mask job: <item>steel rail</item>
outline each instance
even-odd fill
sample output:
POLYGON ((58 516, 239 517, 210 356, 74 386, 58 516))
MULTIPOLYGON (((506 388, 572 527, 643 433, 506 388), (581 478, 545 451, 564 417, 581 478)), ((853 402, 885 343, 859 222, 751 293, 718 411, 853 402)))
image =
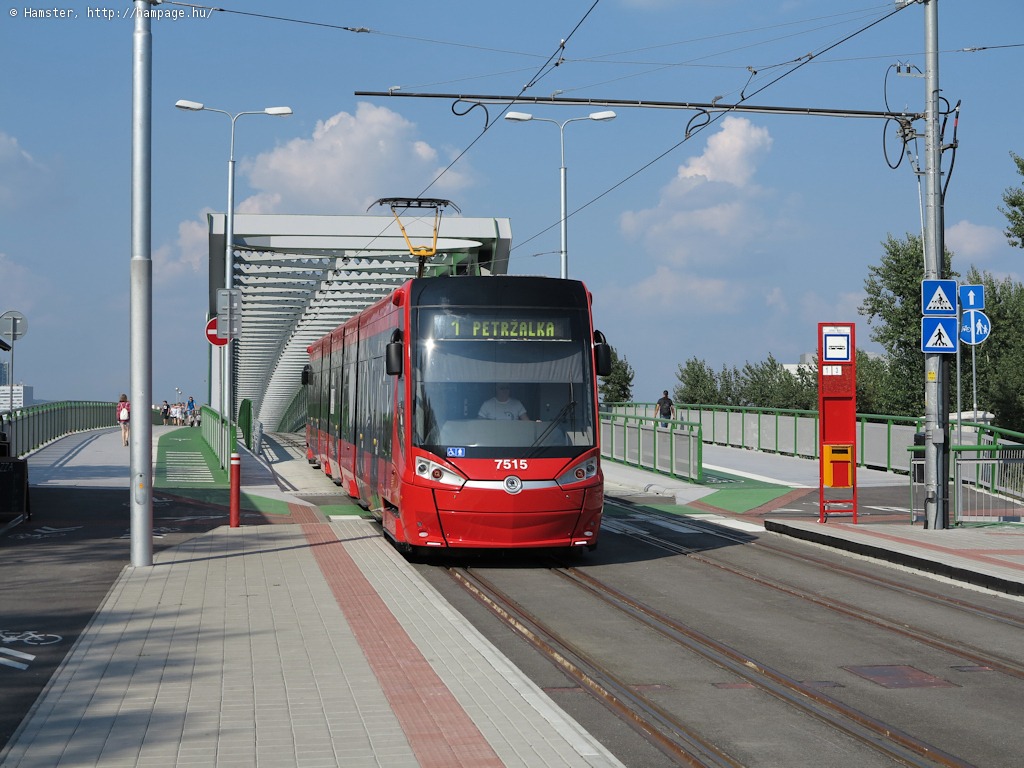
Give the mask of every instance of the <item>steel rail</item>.
POLYGON ((665 754, 685 764, 702 768, 741 768, 741 764, 684 725, 669 713, 633 690, 631 686, 592 659, 587 657, 483 577, 464 568, 449 568, 448 573, 455 581, 552 662, 583 689, 593 695, 624 721, 639 731, 665 754))
POLYGON ((874 749, 889 758, 910 766, 942 766, 946 768, 968 768, 971 764, 922 741, 761 663, 757 660, 684 625, 661 612, 574 568, 561 568, 554 571, 670 639, 820 721, 874 749))

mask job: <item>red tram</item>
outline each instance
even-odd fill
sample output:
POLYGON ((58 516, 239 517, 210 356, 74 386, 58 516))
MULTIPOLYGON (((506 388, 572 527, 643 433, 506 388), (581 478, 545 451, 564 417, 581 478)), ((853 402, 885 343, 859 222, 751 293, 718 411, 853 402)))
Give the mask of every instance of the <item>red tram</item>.
POLYGON ((379 519, 387 536, 401 549, 459 547, 596 547, 603 507, 596 377, 610 373, 610 350, 601 333, 593 329, 589 293, 580 281, 521 276, 457 276, 413 279, 309 347, 310 362, 303 371, 303 384, 308 385, 307 457, 379 519))

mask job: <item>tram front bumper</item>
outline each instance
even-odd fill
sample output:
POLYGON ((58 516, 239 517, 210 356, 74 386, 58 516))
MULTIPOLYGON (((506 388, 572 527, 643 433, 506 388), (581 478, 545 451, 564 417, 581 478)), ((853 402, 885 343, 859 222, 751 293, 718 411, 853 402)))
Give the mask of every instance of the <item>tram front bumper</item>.
POLYGON ((498 494, 465 489, 458 492, 436 491, 435 498, 438 518, 447 545, 454 547, 503 547, 512 548, 553 547, 596 544, 603 504, 603 494, 589 490, 564 491, 558 488, 525 490, 518 494, 498 494))

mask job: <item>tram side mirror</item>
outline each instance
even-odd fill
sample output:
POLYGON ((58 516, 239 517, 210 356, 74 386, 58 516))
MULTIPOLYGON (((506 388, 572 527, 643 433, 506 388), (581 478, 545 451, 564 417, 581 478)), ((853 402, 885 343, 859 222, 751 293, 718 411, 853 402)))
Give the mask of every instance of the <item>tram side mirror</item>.
POLYGON ((304 386, 308 385, 312 383, 312 366, 308 364, 303 367, 301 374, 301 384, 304 386))
POLYGON ((597 375, 602 377, 609 376, 612 371, 612 366, 611 347, 607 343, 604 335, 602 332, 595 330, 594 335, 594 351, 595 367, 597 375))
POLYGON ((396 329, 392 334, 391 340, 386 346, 386 371, 387 375, 398 376, 402 374, 403 370, 403 348, 401 331, 396 329))

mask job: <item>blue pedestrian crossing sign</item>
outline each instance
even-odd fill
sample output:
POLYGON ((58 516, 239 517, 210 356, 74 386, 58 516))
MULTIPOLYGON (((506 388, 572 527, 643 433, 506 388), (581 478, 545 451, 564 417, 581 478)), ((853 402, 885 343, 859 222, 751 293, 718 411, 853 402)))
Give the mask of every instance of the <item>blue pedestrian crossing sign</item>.
POLYGON ((957 317, 922 317, 921 322, 922 343, 921 351, 925 353, 956 353, 958 348, 959 336, 957 332, 957 317))
POLYGON ((983 310, 985 307, 985 301, 984 284, 977 285, 963 285, 959 286, 960 307, 965 312, 969 310, 983 310))
POLYGON ((987 339, 991 331, 991 322, 985 313, 979 310, 968 310, 963 312, 960 328, 960 339, 965 343, 971 345, 979 345, 987 339))
POLYGON ((957 284, 955 280, 926 280, 922 281, 921 301, 922 315, 927 317, 931 316, 956 315, 957 284))

